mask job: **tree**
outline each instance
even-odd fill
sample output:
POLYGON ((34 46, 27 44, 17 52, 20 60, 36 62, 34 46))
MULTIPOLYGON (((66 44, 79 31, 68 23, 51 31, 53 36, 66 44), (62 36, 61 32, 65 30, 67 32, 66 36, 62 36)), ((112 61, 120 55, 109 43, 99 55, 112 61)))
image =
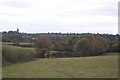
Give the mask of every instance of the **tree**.
POLYGON ((77 38, 75 37, 71 37, 69 38, 68 39, 67 44, 66 44, 64 49, 66 50, 64 51, 73 51, 73 45, 74 47, 76 40, 77 42, 77 38))
POLYGON ((47 53, 49 52, 51 48, 51 44, 47 36, 39 36, 36 40, 35 44, 36 50, 37 54, 36 52, 37 57, 38 57, 42 58, 47 57, 47 53))
POLYGON ((113 41, 110 43, 110 47, 109 51, 112 52, 120 52, 120 41, 113 41))
POLYGON ((74 52, 78 52, 82 53, 83 56, 88 56, 93 54, 95 50, 95 46, 86 38, 83 38, 79 40, 78 41, 74 47, 74 52))
MULTIPOLYGON (((103 54, 103 52, 107 51, 109 49, 109 45, 108 41, 104 38, 97 36, 96 39, 97 46, 96 46, 98 51, 97 52, 97 53, 102 54, 103 54)), ((92 41, 95 42, 95 41, 96 40, 92 41)))
POLYGON ((63 51, 63 46, 62 45, 58 43, 55 43, 53 44, 54 48, 53 50, 58 51, 63 51))
POLYGON ((92 36, 89 36, 85 37, 79 40, 78 41, 75 45, 74 48, 74 52, 78 52, 82 53, 83 56, 87 56, 98 55, 102 54, 109 49, 109 45, 106 39, 103 38, 98 36, 96 37, 92 36))

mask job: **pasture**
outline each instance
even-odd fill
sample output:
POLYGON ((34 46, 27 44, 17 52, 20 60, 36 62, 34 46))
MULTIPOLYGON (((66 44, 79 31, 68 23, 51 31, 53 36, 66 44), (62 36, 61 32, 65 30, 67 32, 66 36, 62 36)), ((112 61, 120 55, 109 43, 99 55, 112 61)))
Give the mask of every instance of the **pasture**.
POLYGON ((4 67, 3 68, 3 78, 117 78, 118 76, 118 57, 119 56, 110 54, 111 55, 95 56, 90 57, 72 58, 50 58, 38 59, 30 62, 20 63, 15 64, 4 67))

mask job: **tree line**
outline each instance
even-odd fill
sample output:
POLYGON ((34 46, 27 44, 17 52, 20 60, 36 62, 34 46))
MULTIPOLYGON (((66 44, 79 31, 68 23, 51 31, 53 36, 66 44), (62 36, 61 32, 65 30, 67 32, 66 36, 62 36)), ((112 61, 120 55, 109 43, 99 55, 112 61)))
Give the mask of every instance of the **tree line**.
POLYGON ((9 42, 14 43, 12 44, 16 46, 27 47, 35 47, 36 51, 36 56, 39 57, 43 57, 41 58, 48 57, 74 57, 87 56, 91 56, 104 54, 104 52, 120 52, 120 47, 119 49, 120 40, 119 42, 120 36, 118 34, 114 35, 110 34, 102 34, 96 33, 98 34, 86 33, 63 33, 39 33, 33 34, 21 33, 14 31, 10 31, 6 32, 2 32, 2 42, 9 42), (30 44, 19 44, 21 43, 32 43, 30 44))
POLYGON ((34 42, 34 41, 38 36, 42 36, 45 35, 51 39, 55 39, 58 40, 56 39, 63 40, 65 39, 63 38, 68 38, 68 39, 72 37, 82 37, 92 35, 99 36, 107 39, 111 41, 117 40, 120 36, 117 34, 116 35, 110 34, 102 34, 96 33, 98 34, 90 33, 48 33, 50 32, 46 33, 33 33, 35 34, 29 33, 30 34, 26 33, 22 33, 15 31, 10 31, 6 32, 8 31, 2 31, 4 32, 0 32, 2 35, 2 42, 16 42, 14 41, 23 42, 34 42))
POLYGON ((36 39, 35 44, 37 54, 36 56, 40 58, 51 57, 74 57, 89 56, 95 56, 104 54, 106 52, 119 52, 120 50, 119 45, 119 41, 117 40, 113 42, 112 40, 112 42, 104 38, 99 36, 89 35, 90 36, 78 37, 73 37, 66 41, 65 40, 62 42, 66 42, 66 44, 59 43, 55 43, 53 39, 53 41, 51 40, 46 36, 40 36, 36 39))

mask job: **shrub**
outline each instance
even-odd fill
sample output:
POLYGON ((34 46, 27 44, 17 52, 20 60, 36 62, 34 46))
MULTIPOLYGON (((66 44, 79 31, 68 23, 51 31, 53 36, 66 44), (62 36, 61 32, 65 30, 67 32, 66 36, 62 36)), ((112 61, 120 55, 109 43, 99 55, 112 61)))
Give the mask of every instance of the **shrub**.
POLYGON ((47 55, 50 57, 58 58, 65 57, 78 57, 82 56, 80 52, 74 52, 62 51, 53 51, 47 55))
POLYGON ((33 47, 35 45, 31 43, 22 43, 18 45, 21 47, 33 47))
POLYGON ((5 64, 5 62, 17 63, 18 62, 24 62, 35 59, 35 52, 31 49, 27 49, 19 47, 6 45, 3 45, 2 51, 2 55, 4 62, 3 60, 3 64, 5 64))
POLYGON ((48 49, 44 48, 40 49, 36 49, 36 57, 41 58, 45 58, 46 57, 45 54, 46 54, 50 51, 48 49))
POLYGON ((13 42, 13 46, 19 46, 19 42, 13 42))

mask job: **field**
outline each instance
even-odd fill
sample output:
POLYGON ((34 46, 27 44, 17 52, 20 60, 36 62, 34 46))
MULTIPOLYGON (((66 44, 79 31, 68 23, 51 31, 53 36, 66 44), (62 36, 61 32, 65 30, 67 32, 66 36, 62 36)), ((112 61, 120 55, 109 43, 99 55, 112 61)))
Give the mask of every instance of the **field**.
POLYGON ((40 59, 35 60, 30 62, 20 63, 15 64, 4 67, 3 68, 3 78, 92 78, 117 78, 118 76, 118 57, 119 56, 115 55, 110 54, 112 55, 97 56, 89 57, 73 58, 56 58, 40 59))

